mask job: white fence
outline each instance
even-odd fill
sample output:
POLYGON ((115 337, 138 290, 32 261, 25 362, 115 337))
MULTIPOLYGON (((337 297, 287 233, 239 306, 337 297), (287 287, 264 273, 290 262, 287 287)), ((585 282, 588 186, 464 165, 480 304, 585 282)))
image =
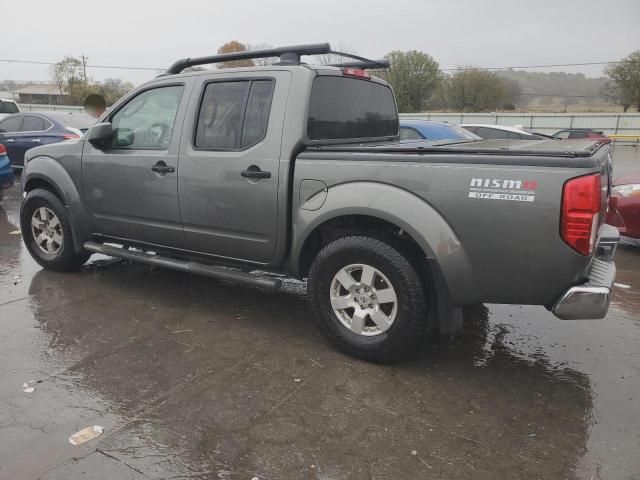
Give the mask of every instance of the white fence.
POLYGON ((73 112, 84 112, 84 106, 55 105, 35 104, 17 104, 22 112, 43 111, 73 112))
POLYGON ((404 113, 399 117, 409 119, 419 119, 451 122, 459 124, 464 123, 474 123, 495 124, 507 126, 521 126, 526 129, 549 134, 568 128, 590 128, 603 131, 606 135, 640 135, 640 113, 548 113, 404 113))

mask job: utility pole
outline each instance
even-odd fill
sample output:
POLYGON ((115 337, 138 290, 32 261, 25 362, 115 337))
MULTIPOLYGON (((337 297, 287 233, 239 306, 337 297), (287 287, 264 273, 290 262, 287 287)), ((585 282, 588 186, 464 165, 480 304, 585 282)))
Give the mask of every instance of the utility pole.
POLYGON ((86 63, 88 59, 83 53, 81 56, 83 71, 84 80, 85 88, 87 85, 87 78, 86 67, 86 63))

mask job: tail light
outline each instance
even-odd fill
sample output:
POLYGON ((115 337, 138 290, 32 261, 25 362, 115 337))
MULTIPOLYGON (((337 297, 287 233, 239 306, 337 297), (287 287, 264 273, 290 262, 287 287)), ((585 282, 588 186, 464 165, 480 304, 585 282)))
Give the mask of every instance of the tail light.
POLYGON ((563 189, 562 202, 561 237, 569 246, 582 255, 590 255, 593 251, 597 233, 601 203, 601 193, 600 174, 593 174, 572 179, 566 182, 563 189))
POLYGON ((64 140, 76 139, 80 138, 80 136, 74 133, 70 133, 66 134, 63 134, 63 136, 64 140))
POLYGON ((2 155, 6 154, 6 149, 4 145, 2 144, 0 144, 0 155, 2 155))
POLYGON ((343 74, 344 76, 348 76, 367 79, 370 79, 371 77, 369 73, 362 69, 356 68, 347 67, 343 69, 343 74))

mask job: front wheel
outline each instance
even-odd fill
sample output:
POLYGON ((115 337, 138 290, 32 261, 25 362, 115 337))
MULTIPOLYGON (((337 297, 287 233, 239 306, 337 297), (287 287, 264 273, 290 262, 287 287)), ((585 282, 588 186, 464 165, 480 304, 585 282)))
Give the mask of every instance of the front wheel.
POLYGON ((322 249, 311 266, 308 281, 308 296, 320 328, 332 343, 347 354, 369 361, 380 362, 390 361, 406 356, 416 348, 425 332, 433 323, 428 315, 423 284, 417 271, 399 250, 380 240, 365 236, 349 236, 333 241, 322 249))
POLYGON ((42 189, 37 189, 28 193, 23 202, 20 215, 21 230, 25 244, 29 252, 36 262, 47 269, 59 271, 66 271, 78 269, 91 255, 87 254, 78 255, 75 251, 72 238, 71 224, 69 215, 61 201, 50 191, 42 189))

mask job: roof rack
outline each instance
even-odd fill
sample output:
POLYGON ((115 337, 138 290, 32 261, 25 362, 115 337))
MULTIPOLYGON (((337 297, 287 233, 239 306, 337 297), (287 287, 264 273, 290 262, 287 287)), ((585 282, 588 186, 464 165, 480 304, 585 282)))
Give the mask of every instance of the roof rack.
POLYGON ((280 47, 269 49, 249 51, 234 52, 203 57, 189 58, 180 59, 173 63, 166 72, 165 75, 176 74, 187 68, 199 65, 220 63, 222 62, 261 58, 276 57, 280 57, 279 65, 296 65, 300 64, 300 57, 304 55, 320 55, 333 53, 333 54, 353 59, 357 61, 328 65, 330 66, 350 68, 373 69, 388 68, 390 63, 386 60, 372 60, 352 54, 332 51, 329 43, 321 43, 319 44, 312 44, 280 47))

